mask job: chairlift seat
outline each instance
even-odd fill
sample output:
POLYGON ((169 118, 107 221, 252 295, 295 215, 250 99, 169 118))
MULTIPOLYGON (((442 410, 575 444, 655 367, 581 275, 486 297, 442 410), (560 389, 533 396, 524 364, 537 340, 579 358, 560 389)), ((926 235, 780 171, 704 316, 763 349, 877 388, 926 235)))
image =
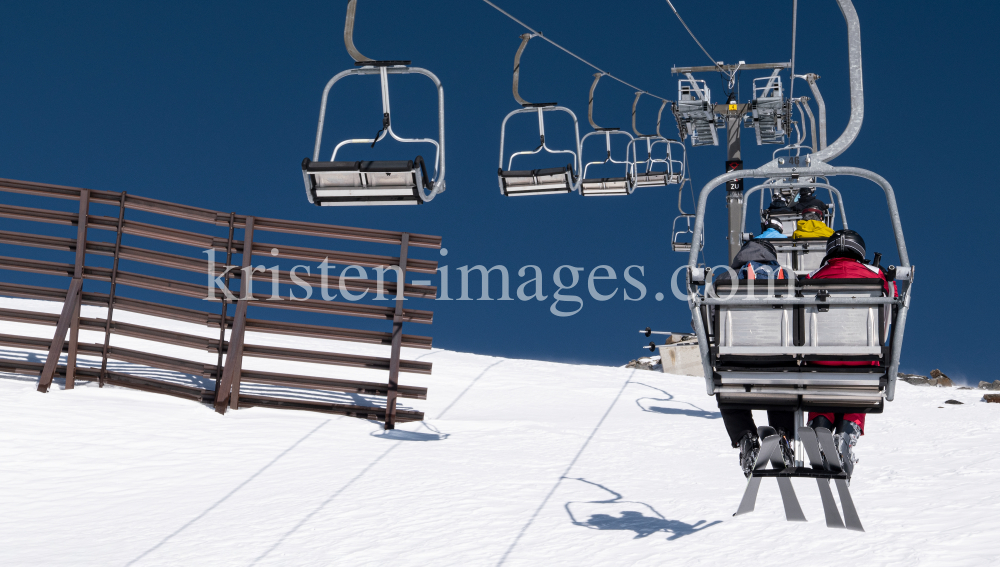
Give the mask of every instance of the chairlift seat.
POLYGON ((668 181, 668 177, 672 178, 675 176, 662 172, 650 172, 637 175, 636 180, 636 187, 658 187, 667 185, 668 181))
MULTIPOLYGON (((724 298, 733 294, 734 304, 715 306, 711 311, 710 349, 717 394, 722 407, 752 407, 756 409, 795 408, 801 400, 803 408, 815 411, 819 408, 851 408, 860 412, 881 411, 889 351, 887 340, 890 310, 886 304, 815 304, 793 305, 754 304, 749 298, 751 286, 755 297, 789 296, 789 280, 761 280, 717 281, 716 294, 724 298), (857 366, 820 366, 816 361, 851 361, 872 364, 857 366)), ((885 294, 881 279, 828 279, 793 281, 793 293, 799 297, 854 298, 882 298, 885 294)))
POLYGON ((498 168, 498 175, 504 195, 509 196, 556 194, 572 192, 575 181, 571 164, 563 167, 529 170, 520 170, 506 171, 498 168))
POLYGON ((422 156, 418 156, 412 161, 349 161, 315 162, 307 158, 302 161, 304 181, 314 203, 321 206, 422 204, 421 190, 429 186, 422 156))
POLYGON ((606 178, 584 179, 581 185, 581 194, 585 196, 625 196, 629 195, 629 190, 630 180, 626 177, 615 177, 613 178, 606 178))

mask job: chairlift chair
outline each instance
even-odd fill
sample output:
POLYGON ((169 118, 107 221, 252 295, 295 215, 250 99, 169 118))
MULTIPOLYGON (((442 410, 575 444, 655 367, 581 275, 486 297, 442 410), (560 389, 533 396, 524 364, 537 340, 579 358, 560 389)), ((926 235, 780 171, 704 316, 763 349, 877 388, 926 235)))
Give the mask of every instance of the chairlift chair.
POLYGON ((635 178, 635 160, 633 144, 634 140, 630 134, 617 128, 603 128, 597 125, 593 118, 593 110, 594 92, 603 73, 595 73, 593 82, 589 92, 588 115, 589 122, 594 130, 584 135, 581 141, 581 151, 585 144, 587 139, 592 136, 603 136, 605 141, 605 159, 601 161, 594 161, 586 163, 583 170, 583 178, 580 188, 580 193, 585 196, 626 196, 632 193, 636 185, 635 178), (625 165, 625 175, 621 177, 601 178, 589 178, 587 174, 589 167, 610 164, 625 165), (629 138, 624 161, 617 160, 612 157, 611 144, 611 137, 613 135, 622 135, 629 138), (630 147, 633 153, 632 159, 629 160, 628 154, 630 147))
MULTIPOLYGON (((644 140, 646 147, 646 159, 644 163, 644 172, 636 174, 636 187, 657 187, 682 183, 684 176, 684 160, 677 160, 673 158, 671 147, 675 145, 680 146, 682 153, 686 153, 686 146, 676 140, 665 138, 660 131, 662 113, 669 101, 664 100, 661 105, 657 116, 656 135, 643 134, 638 131, 636 125, 636 112, 637 104, 642 94, 648 94, 640 91, 636 93, 632 109, 632 129, 636 136, 635 141, 644 140), (653 158, 653 150, 657 144, 664 144, 666 151, 666 158, 653 158), (653 168, 658 164, 665 165, 665 170, 656 172, 653 168)), ((637 152, 633 143, 632 151, 634 157, 637 152)), ((639 163, 636 159, 636 170, 639 163)))
MULTIPOLYGON (((789 267, 799 276, 811 273, 821 267, 821 262, 826 253, 826 238, 782 238, 768 240, 775 248, 779 264, 789 267)), ((745 193, 743 206, 744 210, 743 231, 746 235, 746 213, 752 193, 761 190, 760 209, 761 224, 775 219, 783 224, 783 234, 790 237, 796 228, 797 221, 803 217, 801 213, 774 214, 764 208, 765 194, 764 188, 791 199, 797 190, 790 187, 762 184, 750 189, 745 193)), ((840 192, 826 180, 813 180, 809 178, 799 184, 828 189, 830 199, 823 220, 826 225, 833 228, 838 204, 841 211, 841 229, 849 229, 840 192)))
POLYGON ((753 80, 753 91, 754 95, 750 105, 751 112, 745 118, 755 130, 757 144, 784 144, 786 135, 790 130, 790 119, 791 115, 790 102, 784 99, 781 81, 777 68, 771 76, 753 80))
POLYGON ((313 157, 304 159, 301 165, 308 201, 319 206, 393 205, 408 205, 426 203, 445 190, 444 97, 443 88, 438 78, 428 70, 409 66, 411 61, 376 61, 362 55, 355 47, 353 41, 353 28, 357 0, 349 0, 347 8, 344 37, 347 51, 355 61, 356 68, 343 71, 329 80, 323 92, 313 157), (352 75, 361 76, 378 75, 381 83, 382 127, 373 139, 346 139, 336 144, 329 161, 320 161, 320 150, 329 93, 334 84, 343 78, 352 75), (434 83, 438 96, 438 139, 400 137, 392 130, 388 78, 389 74, 423 74, 434 83), (387 136, 404 143, 429 143, 435 147, 432 177, 422 156, 418 155, 413 159, 390 161, 337 161, 337 153, 348 144, 369 144, 373 147, 387 136))
POLYGON ((680 136, 682 141, 690 136, 693 146, 719 145, 718 138, 715 109, 711 99, 711 93, 704 80, 697 80, 687 73, 687 79, 680 79, 678 83, 678 100, 673 104, 672 109, 676 119, 680 136))
POLYGON ((577 118, 571 110, 556 103, 531 103, 523 99, 518 93, 520 58, 527 44, 534 34, 524 34, 520 36, 522 41, 515 55, 513 78, 513 94, 515 99, 522 107, 511 112, 504 118, 501 129, 500 156, 498 171, 498 179, 501 193, 506 196, 538 195, 567 193, 579 190, 583 177, 580 169, 581 143, 577 118), (537 113, 540 143, 535 149, 515 152, 510 157, 506 169, 504 169, 504 143, 507 122, 512 116, 523 113, 537 113), (574 150, 565 150, 551 149, 546 144, 545 133, 544 112, 557 112, 568 113, 573 120, 576 146, 574 150), (543 151, 552 154, 570 154, 573 160, 565 166, 530 170, 512 170, 512 163, 515 156, 537 154, 543 151))
POLYGON ((687 214, 683 213, 676 217, 673 222, 671 233, 671 247, 674 252, 690 252, 692 245, 694 232, 692 225, 692 221, 696 215, 691 214, 687 214), (685 225, 678 229, 678 221, 685 220, 685 225))

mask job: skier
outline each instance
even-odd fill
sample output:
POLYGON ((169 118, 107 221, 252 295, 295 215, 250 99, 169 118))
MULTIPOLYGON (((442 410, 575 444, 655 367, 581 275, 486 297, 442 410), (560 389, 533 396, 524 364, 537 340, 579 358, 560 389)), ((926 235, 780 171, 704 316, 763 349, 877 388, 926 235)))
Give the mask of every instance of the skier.
POLYGON ((800 212, 810 208, 815 208, 819 209, 821 214, 828 209, 828 205, 814 195, 815 191, 815 188, 802 188, 791 207, 793 211, 800 212))
MULTIPOLYGON (((846 229, 835 232, 827 241, 826 254, 819 269, 808 275, 807 279, 881 279, 886 293, 895 295, 895 285, 890 289, 890 284, 880 266, 873 266, 865 262, 866 250, 864 241, 859 233, 846 229)), ((810 412, 808 417, 811 427, 816 428, 823 427, 836 432, 835 439, 845 471, 850 476, 857 460, 854 449, 860 437, 864 434, 865 413, 822 413, 810 412)), ((847 366, 878 365, 878 362, 849 361, 814 361, 809 363, 821 366, 847 366)))
POLYGON ((766 223, 763 223, 761 227, 762 232, 758 238, 764 239, 770 238, 779 239, 789 238, 783 234, 783 227, 782 223, 775 219, 768 219, 766 223))
POLYGON ((810 207, 802 210, 803 216, 802 220, 797 221, 797 228, 793 233, 792 238, 824 238, 832 235, 835 232, 822 221, 823 211, 814 207, 810 207))
MULTIPOLYGON (((730 266, 737 273, 737 279, 786 279, 785 270, 779 266, 774 246, 765 240, 754 239, 743 245, 730 266)), ((733 446, 740 449, 740 465, 745 475, 749 476, 753 469, 760 447, 755 424, 750 410, 740 409, 719 409, 733 446)), ((794 429, 794 413, 789 411, 768 411, 768 422, 782 437, 779 444, 786 466, 794 466, 794 453, 788 440, 794 429)), ((717 278, 716 283, 730 279, 730 274, 727 270, 717 278)))
MULTIPOLYGON (((744 244, 734 258, 730 267, 736 274, 736 280, 753 279, 786 279, 785 271, 778 263, 775 248, 771 243, 765 240, 753 239, 744 244)), ((725 271, 717 278, 716 282, 730 280, 731 272, 725 271)))

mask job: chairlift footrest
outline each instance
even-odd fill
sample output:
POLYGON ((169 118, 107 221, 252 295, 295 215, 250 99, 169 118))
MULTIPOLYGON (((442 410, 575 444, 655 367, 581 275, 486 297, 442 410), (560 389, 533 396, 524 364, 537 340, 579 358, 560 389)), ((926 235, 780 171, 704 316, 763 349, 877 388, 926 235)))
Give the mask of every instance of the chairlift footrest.
POLYGON ((846 473, 829 471, 810 467, 793 467, 791 468, 769 469, 753 471, 753 475, 764 478, 774 477, 791 478, 839 479, 848 480, 846 473))

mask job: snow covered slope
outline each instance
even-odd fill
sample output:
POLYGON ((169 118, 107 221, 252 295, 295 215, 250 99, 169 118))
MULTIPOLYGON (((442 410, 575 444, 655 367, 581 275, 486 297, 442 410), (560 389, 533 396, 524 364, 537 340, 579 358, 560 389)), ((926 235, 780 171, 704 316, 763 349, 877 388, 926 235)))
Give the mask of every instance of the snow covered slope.
MULTIPOLYGON (((754 514, 733 518, 745 484, 713 399, 704 394, 703 380, 646 371, 503 359, 433 349, 403 354, 434 363, 434 375, 403 378, 429 387, 428 401, 406 400, 425 412, 428 420, 387 433, 376 423, 315 413, 250 408, 220 416, 207 406, 166 396, 113 387, 81 386, 37 394, 33 377, 0 375, 0 565, 772 565, 998 565, 1000 556, 1000 405, 980 403, 980 392, 901 385, 884 415, 871 416, 851 490, 868 533, 826 529, 815 482, 803 479, 793 481, 809 523, 785 523, 776 483, 765 478, 754 514), (943 405, 951 397, 965 405, 943 405)), ((49 328, 2 322, 3 332, 51 337, 49 328)), ((0 307, 58 311, 58 305, 0 298, 0 307)), ((121 313, 121 319, 206 333, 198 327, 121 313)), ((24 358, 40 354, 0 347, 0 357, 24 358)), ((324 340, 299 346, 317 350, 331 346, 324 340)), ((345 345, 358 353, 375 347, 345 345)))

